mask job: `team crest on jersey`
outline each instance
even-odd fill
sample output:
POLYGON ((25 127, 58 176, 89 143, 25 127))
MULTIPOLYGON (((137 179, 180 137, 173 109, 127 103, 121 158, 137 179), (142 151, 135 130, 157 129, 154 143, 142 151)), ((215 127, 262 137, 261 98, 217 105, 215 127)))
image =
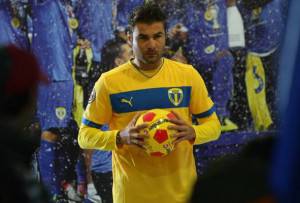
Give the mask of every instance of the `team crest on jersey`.
POLYGON ((262 12, 262 8, 261 7, 257 7, 259 8, 256 8, 252 10, 251 20, 254 21, 259 21, 260 16, 262 12))
POLYGON ((89 104, 93 102, 94 100, 95 102, 96 96, 96 92, 94 88, 93 89, 89 98, 88 102, 89 104))
POLYGON ((17 17, 13 17, 11 20, 11 25, 15 28, 19 28, 20 26, 20 21, 17 17))
POLYGON ((78 20, 75 18, 69 18, 68 22, 70 27, 70 28, 75 29, 77 29, 79 25, 78 20))
POLYGON ((214 44, 211 45, 206 47, 204 51, 205 51, 206 54, 210 54, 214 53, 216 48, 214 44))
POLYGON ((172 88, 168 90, 168 97, 172 104, 175 104, 173 105, 177 106, 182 102, 184 94, 183 96, 183 93, 182 89, 178 88, 172 88))
POLYGON ((58 119, 63 120, 66 116, 66 108, 62 107, 57 107, 55 110, 56 116, 58 119))

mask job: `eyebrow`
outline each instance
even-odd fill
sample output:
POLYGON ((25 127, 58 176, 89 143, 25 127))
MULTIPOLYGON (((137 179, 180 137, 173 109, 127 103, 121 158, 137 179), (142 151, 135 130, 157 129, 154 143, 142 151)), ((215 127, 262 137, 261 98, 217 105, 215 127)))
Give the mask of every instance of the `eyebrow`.
MULTIPOLYGON (((165 34, 162 32, 158 32, 154 34, 152 35, 154 36, 165 34)), ((137 35, 139 36, 146 37, 150 36, 149 35, 141 33, 142 34, 137 35)))
POLYGON ((157 32, 159 33, 155 33, 154 36, 160 35, 165 33, 161 32, 157 32))

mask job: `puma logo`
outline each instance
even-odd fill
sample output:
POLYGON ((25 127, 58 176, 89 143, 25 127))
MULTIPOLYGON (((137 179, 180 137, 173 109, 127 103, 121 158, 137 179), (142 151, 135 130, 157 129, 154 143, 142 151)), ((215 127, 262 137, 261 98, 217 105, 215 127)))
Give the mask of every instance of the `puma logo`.
POLYGON ((132 101, 133 97, 131 97, 130 100, 123 98, 121 99, 121 103, 126 103, 131 107, 133 107, 132 101))

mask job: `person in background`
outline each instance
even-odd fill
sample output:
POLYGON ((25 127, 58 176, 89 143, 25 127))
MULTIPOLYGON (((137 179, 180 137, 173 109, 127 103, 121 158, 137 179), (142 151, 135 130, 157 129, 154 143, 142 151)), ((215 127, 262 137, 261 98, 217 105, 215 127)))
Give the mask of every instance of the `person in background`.
POLYGON ((299 107, 300 98, 299 93, 300 82, 299 78, 300 74, 300 70, 299 66, 300 62, 300 36, 294 33, 300 33, 300 24, 295 23, 300 17, 300 2, 296 0, 289 1, 288 16, 282 44, 280 51, 279 76, 278 74, 279 101, 280 125, 278 138, 273 153, 270 183, 272 186, 272 190, 278 203, 289 203, 300 202, 300 173, 299 175, 300 167, 300 139, 299 134, 300 128, 299 121, 300 105, 299 107))
POLYGON ((178 22, 171 29, 171 41, 177 42, 177 46, 173 46, 174 51, 181 46, 183 56, 185 57, 188 63, 193 65, 202 76, 207 85, 208 91, 213 100, 215 101, 216 109, 222 125, 222 132, 237 130, 238 126, 230 119, 231 115, 230 114, 229 105, 232 97, 233 81, 232 69, 234 65, 234 60, 229 50, 227 23, 227 6, 229 6, 229 1, 220 0, 214 1, 209 0, 203 1, 198 1, 190 0, 181 5, 181 11, 177 15, 182 17, 177 18, 178 22))
MULTIPOLYGON (((242 65, 242 67, 236 67, 235 90, 239 95, 235 99, 235 106, 233 109, 234 119, 242 120, 244 116, 244 112, 245 106, 249 107, 252 119, 251 128, 258 131, 271 130, 276 130, 278 126, 277 95, 277 83, 278 67, 279 49, 284 29, 285 24, 287 0, 268 0, 256 1, 242 0, 236 2, 242 15, 244 23, 245 31, 246 49, 244 55, 240 56, 242 65)), ((249 116, 247 120, 249 121, 249 116)))
POLYGON ((27 3, 24 3, 27 1, 10 1, 0 0, 0 20, 1 18, 0 25, 1 29, 0 30, 0 46, 3 46, 9 44, 13 44, 16 46, 25 50, 29 50, 30 48, 29 44, 30 44, 28 36, 27 19, 28 7, 27 3))
POLYGON ((144 3, 146 1, 144 0, 131 0, 124 2, 126 1, 119 0, 115 0, 114 7, 115 12, 114 23, 114 30, 124 31, 125 36, 126 34, 126 30, 128 29, 129 23, 128 21, 130 13, 132 12, 134 8, 144 3))
POLYGON ((73 90, 74 86, 71 73, 72 63, 72 51, 76 26, 76 20, 70 4, 66 1, 55 0, 37 1, 30 1, 31 13, 33 28, 32 44, 31 48, 43 70, 47 74, 51 84, 47 86, 40 85, 38 93, 37 114, 39 119, 42 132, 41 141, 38 159, 41 181, 49 191, 54 202, 66 202, 70 199, 77 201, 82 199, 76 194, 75 185, 86 185, 85 177, 79 176, 83 173, 76 173, 75 166, 78 160, 79 150, 77 139, 78 127, 72 115, 73 90))
POLYGON ((205 173, 199 177, 194 187, 194 190, 190 199, 189 203, 196 203, 200 202, 207 203, 228 202, 235 203, 276 203, 275 198, 272 193, 270 185, 268 181, 269 177, 269 172, 271 164, 272 151, 274 146, 275 137, 271 136, 265 137, 257 138, 247 143, 239 154, 225 156, 213 162, 205 173))
POLYGON ((34 115, 37 96, 37 92, 39 83, 48 84, 48 79, 41 71, 34 56, 31 54, 13 45, 7 45, 0 48, 0 105, 0 124, 1 134, 0 153, 2 164, 0 169, 1 179, 1 183, 0 202, 5 202, 16 203, 20 202, 29 203, 50 203, 50 199, 45 189, 37 181, 31 171, 31 156, 39 145, 39 136, 36 137, 31 134, 26 134, 24 130, 34 115))

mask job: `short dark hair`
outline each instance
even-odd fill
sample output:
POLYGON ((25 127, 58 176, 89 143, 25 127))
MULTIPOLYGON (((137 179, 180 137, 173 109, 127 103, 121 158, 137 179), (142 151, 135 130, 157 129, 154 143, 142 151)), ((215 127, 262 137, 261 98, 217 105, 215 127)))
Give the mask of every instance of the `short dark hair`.
POLYGON ((122 52, 122 48, 121 47, 122 45, 127 43, 126 41, 120 38, 114 38, 110 40, 109 40, 104 44, 102 49, 101 50, 101 61, 100 66, 108 70, 105 71, 107 71, 115 67, 116 67, 115 60, 116 58, 120 56, 122 52))
POLYGON ((131 14, 129 18, 130 33, 131 31, 132 33, 134 26, 138 23, 143 23, 150 24, 156 22, 162 22, 164 25, 165 30, 166 28, 166 22, 167 18, 165 14, 160 8, 157 4, 151 1, 146 1, 145 3, 140 6, 136 7, 131 14))
POLYGON ((101 50, 101 62, 97 65, 95 65, 93 66, 91 71, 90 72, 91 82, 92 80, 91 84, 93 84, 98 80, 102 73, 106 72, 116 67, 115 60, 115 59, 121 55, 122 51, 122 45, 126 44, 127 42, 124 40, 118 37, 116 37, 105 42, 101 50))

